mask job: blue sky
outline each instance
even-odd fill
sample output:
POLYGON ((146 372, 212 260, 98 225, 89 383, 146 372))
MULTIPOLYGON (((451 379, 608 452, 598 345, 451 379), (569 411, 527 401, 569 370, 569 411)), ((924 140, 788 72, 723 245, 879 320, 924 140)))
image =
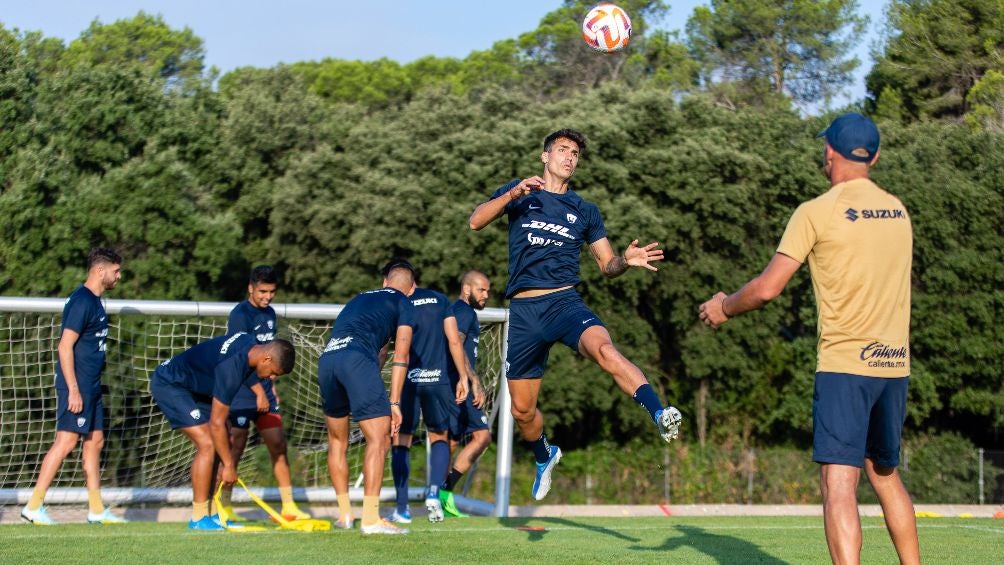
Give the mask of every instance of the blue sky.
MULTIPOLYGON (((41 31, 45 35, 71 41, 96 18, 105 23, 134 16, 139 10, 161 14, 169 25, 176 28, 188 27, 205 42, 207 63, 225 72, 241 66, 269 67, 279 63, 333 58, 371 60, 385 57, 405 63, 426 55, 464 57, 472 51, 489 48, 493 43, 536 28, 542 16, 561 5, 561 0, 509 0, 502 2, 447 0, 357 0, 350 2, 335 0, 269 0, 35 0, 4 2, 0 20, 6 27, 41 31)), ((846 98, 838 100, 837 104, 864 97, 864 76, 872 63, 868 51, 882 21, 881 2, 861 1, 859 12, 872 17, 868 32, 854 52, 862 62, 846 98)), ((707 3, 700 0, 669 1, 670 14, 660 27, 682 30, 695 6, 707 3)))

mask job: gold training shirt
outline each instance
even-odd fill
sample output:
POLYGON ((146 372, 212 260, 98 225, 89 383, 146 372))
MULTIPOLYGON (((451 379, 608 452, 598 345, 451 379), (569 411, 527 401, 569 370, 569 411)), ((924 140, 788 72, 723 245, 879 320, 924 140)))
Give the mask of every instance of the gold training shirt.
POLYGON ((799 206, 790 219, 777 251, 802 263, 808 259, 818 311, 818 371, 839 372, 878 377, 904 377, 910 374, 909 336, 912 250, 912 226, 906 209, 898 198, 884 191, 868 179, 857 179, 834 185, 828 192, 799 206))

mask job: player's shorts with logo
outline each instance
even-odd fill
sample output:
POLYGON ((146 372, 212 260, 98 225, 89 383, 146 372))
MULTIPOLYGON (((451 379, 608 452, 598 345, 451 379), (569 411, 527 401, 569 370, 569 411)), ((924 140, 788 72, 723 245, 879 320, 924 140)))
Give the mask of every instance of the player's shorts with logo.
POLYGON ((456 440, 462 439, 464 435, 480 430, 485 430, 489 429, 488 420, 483 410, 475 406, 473 402, 474 396, 473 391, 469 393, 463 404, 459 405, 459 413, 454 426, 450 429, 450 438, 456 440))
POLYGON ((417 427, 419 419, 419 409, 425 423, 426 429, 432 432, 446 432, 454 426, 459 413, 459 407, 456 403, 453 388, 448 384, 437 384, 419 385, 406 381, 402 390, 401 402, 402 422, 399 432, 405 434, 412 434, 417 427))
POLYGON ((73 432, 80 434, 85 434, 95 431, 103 431, 104 411, 103 399, 101 394, 93 395, 81 395, 83 407, 80 413, 69 412, 68 401, 69 391, 60 390, 57 386, 57 430, 73 432))
POLYGON ((574 287, 564 290, 530 298, 515 298, 510 301, 510 323, 506 364, 506 376, 511 380, 542 377, 546 368, 550 347, 559 340, 577 353, 579 340, 584 331, 590 327, 604 324, 586 305, 574 287))
POLYGON ((906 415, 906 403, 909 377, 893 378, 863 376, 844 373, 817 372, 815 376, 813 403, 814 437, 813 444, 813 460, 819 463, 839 464, 862 467, 866 457, 883 467, 897 467, 900 457, 900 438, 906 415))
POLYGON ((279 427, 282 425, 282 421, 279 407, 277 403, 273 401, 270 405, 269 411, 263 413, 254 408, 247 408, 234 410, 232 409, 228 416, 231 426, 242 429, 248 429, 253 421, 257 429, 261 430, 279 427))
POLYGON ((185 428, 209 423, 212 405, 212 397, 194 393, 176 384, 165 366, 159 366, 154 372, 150 382, 150 392, 158 406, 165 416, 173 429, 185 428))
POLYGON ((269 410, 263 413, 257 411, 257 397, 249 388, 242 386, 232 401, 228 418, 231 426, 243 429, 248 429, 252 421, 259 430, 281 427, 282 421, 278 401, 274 392, 274 384, 270 381, 263 381, 262 385, 269 404, 269 410))
POLYGON ((357 421, 386 416, 390 417, 390 406, 386 390, 377 361, 371 354, 348 347, 343 349, 322 353, 318 366, 318 381, 322 398, 323 411, 327 416, 339 418, 351 414, 357 421))

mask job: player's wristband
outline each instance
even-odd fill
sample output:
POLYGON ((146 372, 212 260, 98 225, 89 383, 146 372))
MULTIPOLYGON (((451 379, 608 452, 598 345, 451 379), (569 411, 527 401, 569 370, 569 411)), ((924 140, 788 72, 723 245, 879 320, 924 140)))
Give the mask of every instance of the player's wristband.
POLYGON ((390 406, 400 406, 400 402, 389 402, 390 406))
POLYGON ((400 362, 392 362, 392 366, 395 367, 402 367, 406 368, 408 367, 408 363, 400 362))

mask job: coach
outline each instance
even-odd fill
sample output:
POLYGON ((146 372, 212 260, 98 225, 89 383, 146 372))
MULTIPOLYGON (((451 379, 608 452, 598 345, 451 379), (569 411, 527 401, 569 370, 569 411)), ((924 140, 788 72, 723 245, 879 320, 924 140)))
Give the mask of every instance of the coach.
POLYGON ((919 563, 919 546, 913 505, 897 471, 910 370, 909 338, 912 247, 911 219, 901 201, 869 180, 869 170, 878 160, 880 136, 876 124, 861 114, 849 113, 837 117, 818 137, 825 137, 824 170, 832 185, 828 192, 799 206, 791 217, 775 255, 763 272, 729 297, 720 292, 699 307, 701 320, 715 329, 732 317, 760 308, 779 295, 800 265, 808 259, 818 310, 818 357, 813 399, 814 438, 813 459, 820 464, 825 533, 832 560, 836 563, 859 563, 862 538, 856 495, 862 466, 879 499, 889 533, 902 563, 919 563))

